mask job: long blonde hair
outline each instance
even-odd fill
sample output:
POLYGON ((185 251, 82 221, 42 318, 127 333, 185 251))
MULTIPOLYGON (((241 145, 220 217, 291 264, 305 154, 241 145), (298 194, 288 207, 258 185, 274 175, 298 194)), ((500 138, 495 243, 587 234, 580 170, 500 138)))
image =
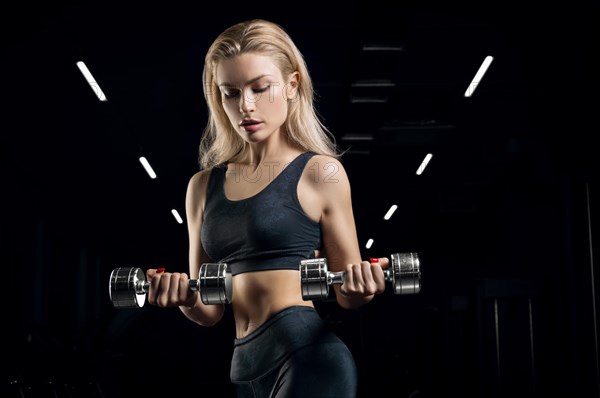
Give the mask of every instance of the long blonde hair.
POLYGON ((284 77, 296 71, 299 75, 299 84, 297 97, 288 101, 288 113, 285 124, 285 131, 290 142, 304 150, 335 157, 340 156, 335 143, 335 137, 322 123, 314 106, 314 91, 311 79, 303 56, 287 33, 278 24, 260 19, 255 19, 233 25, 220 34, 207 51, 203 72, 203 84, 204 94, 208 109, 208 121, 199 144, 199 159, 200 167, 205 169, 227 162, 240 162, 248 159, 249 146, 238 134, 228 119, 222 104, 216 74, 218 63, 222 60, 246 53, 252 53, 270 56, 284 77))

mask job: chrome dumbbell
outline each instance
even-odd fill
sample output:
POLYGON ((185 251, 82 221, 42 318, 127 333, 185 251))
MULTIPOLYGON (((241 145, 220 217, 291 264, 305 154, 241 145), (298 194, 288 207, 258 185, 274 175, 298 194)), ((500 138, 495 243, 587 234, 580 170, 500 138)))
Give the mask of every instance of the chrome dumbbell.
MULTIPOLYGON (((150 283, 146 279, 145 274, 140 268, 132 267, 115 268, 111 273, 109 287, 109 295, 114 307, 119 308, 139 308, 144 306, 150 283)), ((188 279, 189 288, 194 291, 199 291, 203 304, 230 304, 232 296, 232 276, 230 270, 225 263, 206 263, 201 266, 198 279, 188 279)))
MULTIPOLYGON (((302 260, 300 264, 301 284, 303 300, 307 301, 327 298, 329 294, 329 286, 334 283, 343 284, 345 279, 345 272, 329 272, 327 266, 327 262, 325 258, 312 259, 302 260)), ((398 295, 413 294, 419 293, 421 289, 421 283, 420 262, 417 253, 412 252, 410 253, 395 253, 390 256, 391 263, 389 268, 383 270, 386 281, 392 282, 393 292, 398 295)))

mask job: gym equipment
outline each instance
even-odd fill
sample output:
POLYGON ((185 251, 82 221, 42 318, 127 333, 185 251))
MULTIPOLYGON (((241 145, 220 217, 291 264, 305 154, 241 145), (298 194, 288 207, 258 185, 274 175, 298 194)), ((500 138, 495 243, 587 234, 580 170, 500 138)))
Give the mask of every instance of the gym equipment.
MULTIPOLYGON (((345 272, 329 272, 327 266, 327 262, 325 258, 317 258, 315 259, 308 259, 300 261, 301 284, 303 300, 308 301, 328 298, 329 292, 329 286, 334 283, 343 284, 345 280, 345 272)), ((412 252, 408 253, 395 253, 390 256, 391 262, 390 267, 383 270, 386 281, 392 282, 393 292, 398 295, 415 294, 419 293, 421 289, 421 284, 420 261, 417 253, 412 252)))
MULTIPOLYGON (((140 268, 132 267, 121 267, 115 269, 111 272, 109 286, 109 295, 114 307, 119 308, 139 308, 144 306, 150 283, 146 279, 145 274, 140 268)), ((189 288, 194 291, 199 291, 203 304, 230 304, 232 296, 232 276, 230 270, 225 263, 206 263, 201 265, 198 279, 188 279, 189 288)))

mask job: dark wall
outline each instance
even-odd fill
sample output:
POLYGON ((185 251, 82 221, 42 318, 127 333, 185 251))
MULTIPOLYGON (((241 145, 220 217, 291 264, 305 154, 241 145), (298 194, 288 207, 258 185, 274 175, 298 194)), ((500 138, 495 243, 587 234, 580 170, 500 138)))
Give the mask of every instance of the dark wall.
POLYGON ((263 4, 261 9, 192 9, 188 6, 67 2, 54 6, 8 6, 2 16, 23 22, 3 34, 4 119, 2 131, 3 209, 0 236, 4 281, 4 327, 2 396, 77 396, 84 397, 177 396, 193 392, 201 396, 234 396, 229 380, 229 363, 233 346, 234 322, 230 309, 220 324, 208 329, 188 322, 177 309, 116 310, 107 295, 109 275, 116 266, 157 267, 187 271, 187 227, 174 222, 169 209, 183 210, 186 181, 196 170, 197 144, 206 118, 199 77, 203 53, 216 34, 235 21, 257 16, 275 19, 290 30, 305 55, 319 94, 318 107, 343 148, 352 150, 342 158, 352 184, 356 223, 361 244, 374 237, 373 249, 362 248, 364 258, 414 250, 421 258, 423 290, 416 296, 394 296, 389 290, 361 309, 344 311, 330 298, 315 305, 350 348, 359 365, 360 397, 493 397, 600 396, 595 251, 599 192, 593 115, 597 108, 594 11, 591 5, 530 7, 510 3, 482 5, 404 3, 398 12, 385 3, 359 1, 338 5, 335 13, 325 13, 318 4, 286 12, 281 4, 263 4), (353 82, 362 79, 389 79, 396 84, 384 106, 352 104, 353 82), (89 59, 113 102, 99 105, 73 65, 79 58, 89 59), (461 95, 483 57, 491 52, 498 57, 475 97, 467 100, 461 95), (365 42, 405 46, 401 54, 370 54, 360 49, 365 42), (161 177, 150 181, 136 159, 141 152, 152 157, 161 177), (421 177, 414 173, 423 154, 434 152, 432 163, 421 177), (344 140, 348 134, 371 135, 367 143, 344 140), (391 221, 381 218, 392 203, 399 207, 391 221))

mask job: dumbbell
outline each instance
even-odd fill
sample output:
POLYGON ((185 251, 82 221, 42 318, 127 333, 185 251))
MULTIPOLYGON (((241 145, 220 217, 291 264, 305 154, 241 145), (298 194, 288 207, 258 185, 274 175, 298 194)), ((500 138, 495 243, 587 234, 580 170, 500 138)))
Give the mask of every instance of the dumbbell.
MULTIPOLYGON (((301 284, 303 300, 308 301, 328 298, 329 292, 329 286, 332 284, 343 284, 345 280, 345 272, 329 272, 327 266, 327 262, 325 258, 317 258, 315 259, 308 259, 300 261, 301 284)), ((421 285, 420 262, 417 253, 412 252, 410 253, 396 253, 391 255, 391 264, 389 268, 383 270, 386 282, 392 282, 394 294, 400 295, 420 293, 421 285)))
MULTIPOLYGON (((150 282, 146 280, 145 274, 140 268, 134 267, 120 267, 113 270, 110 276, 109 291, 109 295, 114 307, 119 308, 139 308, 144 306, 150 282)), ((203 304, 230 304, 232 296, 232 277, 231 272, 226 263, 206 263, 201 265, 198 279, 188 279, 189 289, 195 291, 199 291, 203 304)))

